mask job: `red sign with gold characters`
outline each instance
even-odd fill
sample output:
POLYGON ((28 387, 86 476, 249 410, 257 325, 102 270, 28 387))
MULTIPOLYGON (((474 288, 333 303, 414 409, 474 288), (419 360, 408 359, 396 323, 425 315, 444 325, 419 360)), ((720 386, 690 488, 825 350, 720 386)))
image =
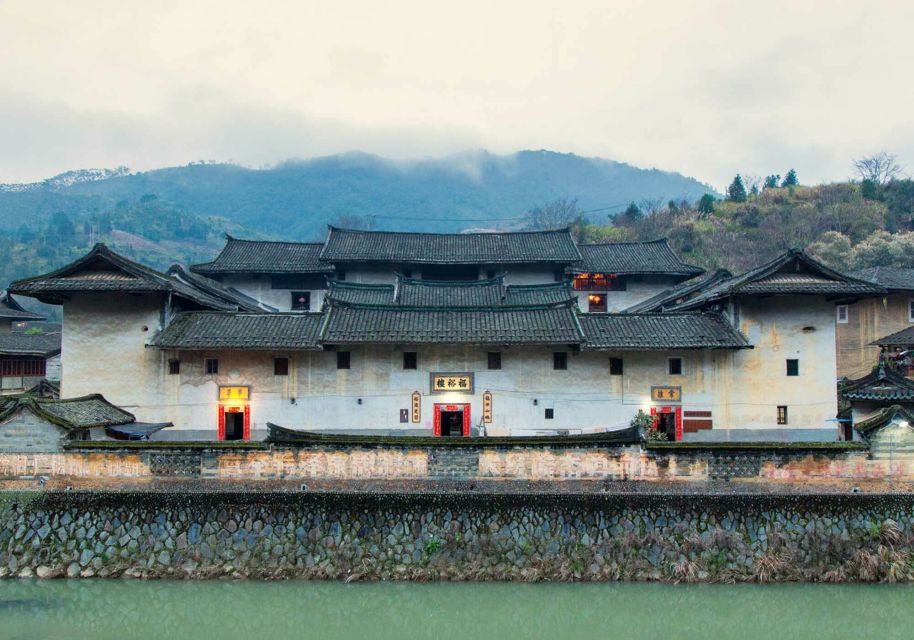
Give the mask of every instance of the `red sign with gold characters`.
POLYGON ((677 403, 681 402, 681 386, 651 386, 651 399, 655 402, 668 402, 677 403))

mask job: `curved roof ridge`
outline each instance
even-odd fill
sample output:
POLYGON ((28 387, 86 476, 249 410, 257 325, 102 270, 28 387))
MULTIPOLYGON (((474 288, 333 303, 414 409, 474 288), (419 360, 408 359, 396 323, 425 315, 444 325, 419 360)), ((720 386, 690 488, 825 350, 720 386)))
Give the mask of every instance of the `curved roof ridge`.
MULTIPOLYGON (((385 234, 400 235, 422 235, 445 236, 499 235, 504 235, 508 234, 517 235, 524 234, 528 235, 535 234, 553 233, 570 232, 571 227, 569 226, 558 228, 534 230, 520 230, 510 231, 504 230, 482 231, 460 232, 447 232, 443 233, 437 232, 409 231, 377 230, 369 230, 340 227, 328 223, 328 229, 332 231, 337 231, 355 233, 385 234)), ((459 222, 459 218, 455 220, 459 222)))

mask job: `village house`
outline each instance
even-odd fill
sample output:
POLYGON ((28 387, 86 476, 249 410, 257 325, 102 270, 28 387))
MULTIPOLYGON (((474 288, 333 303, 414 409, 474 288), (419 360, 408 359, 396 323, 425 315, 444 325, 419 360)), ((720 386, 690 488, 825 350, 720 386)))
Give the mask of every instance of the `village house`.
POLYGON ((42 323, 46 318, 42 315, 27 311, 6 291, 0 290, 0 395, 19 393, 30 389, 44 380, 59 381, 60 371, 61 336, 59 326, 52 323, 42 323))
POLYGON ((835 305, 886 294, 882 287, 831 271, 800 251, 790 251, 763 266, 735 277, 723 271, 697 279, 702 270, 682 263, 665 242, 576 245, 568 231, 444 234, 358 231, 331 227, 324 243, 263 242, 232 239, 212 262, 162 273, 131 261, 101 245, 63 269, 12 284, 11 291, 64 307, 62 397, 99 393, 143 422, 176 425, 154 437, 190 439, 262 439, 270 425, 309 431, 437 436, 567 434, 595 433, 626 428, 639 409, 654 415, 658 428, 676 440, 835 440, 852 436, 837 426, 835 305))

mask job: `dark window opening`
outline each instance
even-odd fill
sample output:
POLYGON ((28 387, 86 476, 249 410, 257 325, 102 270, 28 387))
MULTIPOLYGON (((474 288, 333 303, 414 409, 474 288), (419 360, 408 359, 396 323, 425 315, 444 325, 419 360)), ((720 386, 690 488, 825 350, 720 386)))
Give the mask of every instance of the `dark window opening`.
POLYGON ((287 376, 289 372, 289 359, 284 357, 279 358, 274 358, 274 375, 281 376, 287 376))
POLYGON ((683 365, 682 358, 676 357, 674 358, 669 358, 668 363, 668 371, 669 375, 682 375, 683 369, 683 365))
POLYGON ((610 367, 610 375, 616 375, 620 376, 623 375, 624 368, 623 359, 616 357, 612 357, 609 359, 610 367))
POLYGON ((487 368, 490 370, 500 370, 502 367, 502 356, 501 352, 487 352, 487 368))
POLYGON ((180 374, 180 360, 176 359, 172 359, 168 361, 168 371, 169 375, 176 375, 180 374))
POLYGON ((567 370, 567 352, 553 352, 553 369, 558 370, 567 370))
POLYGON ((777 406, 777 425, 788 425, 788 406, 777 406))
POLYGON ((350 369, 351 361, 350 352, 346 351, 340 351, 336 353, 337 357, 337 369, 350 369))
POLYGON ((303 275, 275 275, 271 277, 271 289, 313 290, 326 288, 326 278, 322 275, 313 276, 303 275))
POLYGON ((615 274, 589 273, 576 274, 573 280, 573 289, 580 291, 626 291, 626 277, 615 274))
POLYGON ((244 436, 244 415, 241 411, 231 412, 226 411, 224 414, 225 422, 225 440, 242 440, 244 436))
POLYGON ((460 281, 477 280, 479 276, 479 267, 475 265, 447 265, 445 266, 426 266, 422 267, 422 279, 426 280, 449 281, 460 281))
POLYGON ((214 375, 219 373, 219 360, 216 358, 205 358, 205 373, 208 375, 214 375))
POLYGON ((403 370, 413 370, 417 369, 417 352, 403 352, 403 370))
POLYGON ((588 294, 588 312, 607 312, 607 299, 605 294, 588 294))
POLYGON ((42 358, 19 358, 15 359, 6 359, 0 360, 0 377, 6 376, 19 377, 37 377, 46 375, 46 361, 42 358))
POLYGON ((545 419, 554 419, 554 409, 550 408, 546 408, 545 411, 545 419))
POLYGON ((310 292, 298 291, 291 292, 291 311, 310 311, 310 292))
POLYGON ((340 281, 345 281, 346 279, 346 272, 341 270, 340 270, 336 272, 336 279, 340 281))
POLYGON ((799 376, 799 363, 798 359, 786 359, 786 376, 799 376))

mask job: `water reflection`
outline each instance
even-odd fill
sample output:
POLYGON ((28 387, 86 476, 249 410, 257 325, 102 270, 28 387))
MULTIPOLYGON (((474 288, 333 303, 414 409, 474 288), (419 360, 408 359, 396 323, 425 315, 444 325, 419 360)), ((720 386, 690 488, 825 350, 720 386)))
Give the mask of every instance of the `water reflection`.
POLYGON ((249 640, 295 638, 330 640, 371 638, 405 640, 416 638, 456 639, 483 638, 512 639, 623 638, 773 638, 909 638, 914 624, 914 587, 851 585, 733 585, 676 586, 657 584, 449 584, 274 582, 148 582, 98 581, 0 581, 0 638, 91 638, 95 640, 138 638, 249 640))

